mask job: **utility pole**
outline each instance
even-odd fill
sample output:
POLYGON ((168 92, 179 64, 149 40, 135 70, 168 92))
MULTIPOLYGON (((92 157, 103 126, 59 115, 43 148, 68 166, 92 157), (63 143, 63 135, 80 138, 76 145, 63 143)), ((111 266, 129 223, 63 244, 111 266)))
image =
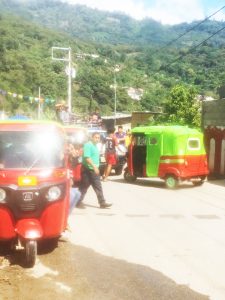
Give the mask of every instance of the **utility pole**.
POLYGON ((72 88, 71 81, 72 83, 71 77, 72 73, 71 66, 71 48, 68 48, 68 68, 67 72, 68 78, 68 110, 70 114, 72 110, 72 88))
POLYGON ((38 119, 41 119, 42 110, 41 95, 41 89, 39 86, 38 92, 38 96, 39 94, 38 99, 38 119))
POLYGON ((71 113, 72 109, 72 103, 71 105, 72 99, 72 78, 72 73, 75 73, 75 69, 74 71, 71 67, 72 63, 71 56, 72 58, 71 48, 56 47, 52 47, 52 59, 55 60, 68 62, 68 65, 66 69, 66 73, 68 76, 68 86, 67 90, 68 98, 67 102, 68 108, 69 113, 71 113), (62 52, 66 51, 67 53, 67 57, 59 57, 54 56, 54 51, 58 51, 57 50, 62 52))
POLYGON ((114 68, 114 128, 116 125, 116 121, 117 105, 117 86, 116 73, 114 68))
POLYGON ((116 126, 116 122, 117 106, 117 83, 116 72, 119 72, 120 71, 120 67, 119 65, 115 65, 113 72, 114 70, 114 127, 116 126))

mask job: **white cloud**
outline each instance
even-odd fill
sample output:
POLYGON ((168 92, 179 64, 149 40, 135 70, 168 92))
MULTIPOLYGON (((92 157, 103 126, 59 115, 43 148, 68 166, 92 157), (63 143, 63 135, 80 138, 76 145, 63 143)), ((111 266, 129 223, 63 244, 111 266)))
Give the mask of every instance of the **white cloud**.
MULTIPOLYGON (((190 22, 196 20, 201 20, 211 14, 205 15, 206 7, 203 6, 203 0, 116 0, 112 1, 102 0, 62 0, 71 4, 81 4, 89 6, 89 7, 107 11, 119 11, 131 16, 136 19, 140 20, 146 17, 149 17, 161 22, 163 24, 176 24, 184 22, 190 22)), ((221 14, 214 17, 218 20, 222 20, 225 16, 221 14)), ((212 13, 216 11, 216 9, 212 11, 212 13)))
POLYGON ((96 8, 107 11, 117 11, 122 12, 133 17, 137 19, 141 19, 147 15, 144 12, 144 6, 142 2, 143 1, 123 0, 116 0, 112 1, 100 0, 63 0, 71 4, 81 4, 86 5, 92 8, 96 8))
POLYGON ((176 24, 184 22, 190 22, 194 20, 198 20, 206 18, 205 17, 203 12, 203 8, 201 5, 199 1, 193 0, 157 0, 155 5, 153 6, 148 10, 148 14, 154 19, 164 24, 176 24))
POLYGON ((215 20, 220 21, 224 21, 225 19, 225 13, 223 13, 222 11, 220 12, 213 17, 215 20))

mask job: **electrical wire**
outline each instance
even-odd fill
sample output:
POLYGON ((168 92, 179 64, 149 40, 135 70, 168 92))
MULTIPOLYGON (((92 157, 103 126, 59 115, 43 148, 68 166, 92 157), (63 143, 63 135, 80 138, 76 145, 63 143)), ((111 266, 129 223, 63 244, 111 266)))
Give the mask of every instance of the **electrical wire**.
POLYGON ((191 31, 195 29, 205 22, 213 16, 225 8, 225 6, 222 7, 218 10, 209 16, 207 17, 203 20, 187 30, 182 34, 180 35, 176 38, 167 43, 166 45, 161 48, 162 49, 163 49, 168 46, 170 46, 170 45, 178 40, 185 35, 191 31))
POLYGON ((213 16, 217 14, 219 12, 225 8, 225 6, 222 6, 221 8, 209 16, 207 17, 203 20, 198 23, 185 31, 185 32, 181 34, 176 38, 170 41, 163 46, 152 52, 152 56, 153 55, 156 53, 157 53, 163 49, 164 49, 180 39, 188 33, 192 31, 208 20, 213 16))
POLYGON ((186 56, 192 52, 197 48, 206 42, 214 36, 220 32, 225 29, 225 26, 223 27, 222 28, 218 30, 206 39, 204 40, 200 43, 190 48, 187 52, 187 53, 181 55, 177 58, 168 64, 159 68, 162 69, 162 68, 164 69, 168 67, 177 61, 186 56))

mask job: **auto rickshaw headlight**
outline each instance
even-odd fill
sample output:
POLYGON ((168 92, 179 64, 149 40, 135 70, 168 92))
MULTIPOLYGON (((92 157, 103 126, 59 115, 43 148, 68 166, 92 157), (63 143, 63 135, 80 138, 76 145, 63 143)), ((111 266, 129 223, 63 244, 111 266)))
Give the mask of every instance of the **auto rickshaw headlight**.
POLYGON ((47 193, 47 197, 48 201, 55 201, 59 199, 61 195, 61 191, 59 187, 57 186, 53 186, 51 187, 50 187, 47 193))
POLYGON ((0 188, 0 203, 5 203, 6 193, 4 189, 0 188))

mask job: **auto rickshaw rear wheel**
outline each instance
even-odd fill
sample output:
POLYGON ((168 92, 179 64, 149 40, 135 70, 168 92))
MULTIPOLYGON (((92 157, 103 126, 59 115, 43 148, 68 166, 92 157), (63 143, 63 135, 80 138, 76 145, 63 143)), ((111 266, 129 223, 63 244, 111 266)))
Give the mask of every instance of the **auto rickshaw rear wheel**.
POLYGON ((38 246, 38 252, 43 253, 47 253, 53 251, 56 247, 57 249, 59 237, 54 237, 56 238, 52 238, 39 241, 38 246))
POLYGON ((37 253, 37 241, 33 240, 29 240, 25 242, 25 266, 29 268, 33 267, 35 265, 37 253))
POLYGON ((136 178, 136 176, 130 174, 127 168, 126 168, 124 172, 124 179, 128 182, 130 183, 135 182, 136 178))
POLYGON ((206 178, 206 176, 202 176, 196 179, 193 179, 192 182, 193 185, 196 186, 201 186, 204 182, 206 178))
POLYGON ((117 175, 121 175, 122 173, 123 166, 122 165, 115 168, 115 174, 117 175))
POLYGON ((165 183, 167 188, 171 189, 175 189, 178 185, 178 179, 173 175, 167 175, 165 179, 165 183))
POLYGON ((9 240, 11 241, 0 241, 0 256, 4 256, 9 254, 12 251, 13 247, 13 241, 9 240))

